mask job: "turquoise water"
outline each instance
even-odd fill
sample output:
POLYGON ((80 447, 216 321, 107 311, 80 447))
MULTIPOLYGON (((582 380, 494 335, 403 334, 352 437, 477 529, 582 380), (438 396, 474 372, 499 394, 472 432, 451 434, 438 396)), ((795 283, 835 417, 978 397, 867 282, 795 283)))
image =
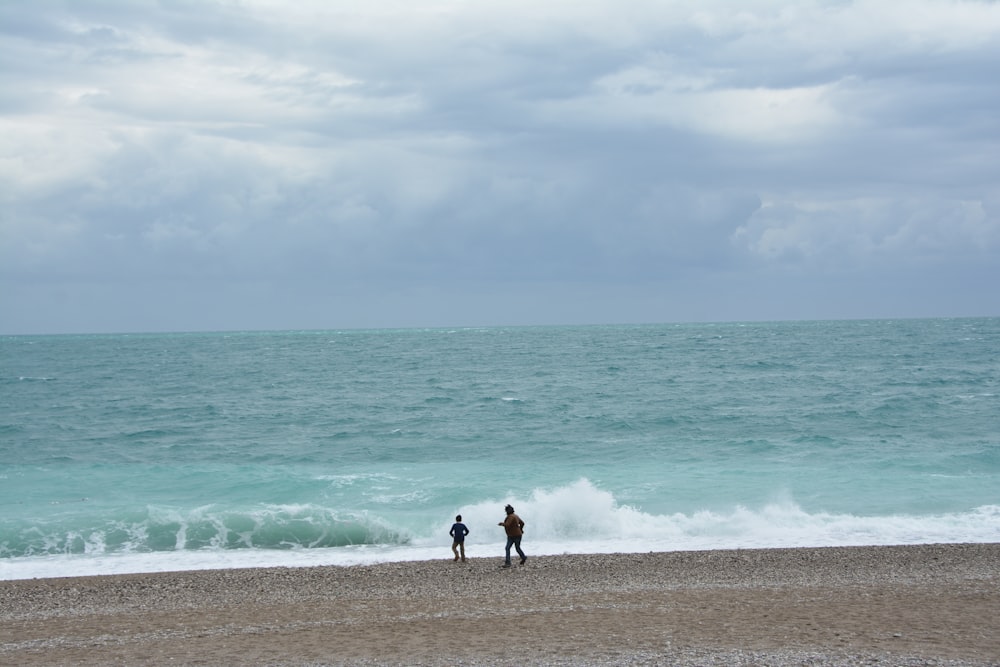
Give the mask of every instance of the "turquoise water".
POLYGON ((529 554, 816 545, 1000 541, 1000 318, 972 319, 398 330, 3 337, 0 345, 0 578, 262 564, 347 563, 450 557, 449 526, 459 512, 470 526, 469 554, 502 556, 501 508, 510 501, 527 523, 524 545, 529 554))

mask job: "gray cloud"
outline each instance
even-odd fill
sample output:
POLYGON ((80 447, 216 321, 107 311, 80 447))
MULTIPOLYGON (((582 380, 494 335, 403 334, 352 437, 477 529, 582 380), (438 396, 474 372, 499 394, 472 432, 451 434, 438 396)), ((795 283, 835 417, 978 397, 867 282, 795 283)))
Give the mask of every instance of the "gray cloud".
POLYGON ((983 2, 739 2, 613 3, 595 0, 570 3, 349 3, 6 3, 0 6, 0 201, 0 332, 380 326, 959 315, 996 315, 1000 272, 1000 92, 993 79, 1000 52, 1000 4, 983 2))

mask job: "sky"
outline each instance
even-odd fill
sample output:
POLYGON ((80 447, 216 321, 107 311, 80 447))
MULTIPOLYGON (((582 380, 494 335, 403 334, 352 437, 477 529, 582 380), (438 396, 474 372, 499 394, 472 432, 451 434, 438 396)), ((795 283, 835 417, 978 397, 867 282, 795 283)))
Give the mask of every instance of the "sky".
POLYGON ((0 334, 384 328, 989 316, 1000 316, 1000 4, 986 0, 620 0, 108 1, 0 0, 0 334))

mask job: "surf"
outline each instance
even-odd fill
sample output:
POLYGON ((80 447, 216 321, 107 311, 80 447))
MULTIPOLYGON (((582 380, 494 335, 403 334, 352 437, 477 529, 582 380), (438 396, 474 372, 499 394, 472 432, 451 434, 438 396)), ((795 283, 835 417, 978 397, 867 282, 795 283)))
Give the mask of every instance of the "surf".
MULTIPOLYGON (((470 557, 499 556, 503 550, 503 533, 496 525, 503 516, 502 508, 510 502, 526 523, 523 547, 529 554, 541 556, 574 553, 632 553, 754 548, 893 545, 904 544, 1000 542, 1000 505, 980 506, 965 512, 924 515, 895 514, 872 516, 805 511, 787 494, 757 508, 733 504, 727 511, 656 514, 616 501, 614 494, 584 478, 567 485, 536 489, 526 495, 510 494, 482 499, 456 507, 471 531, 465 542, 470 557)), ((0 560, 0 579, 134 572, 276 566, 351 565, 449 558, 451 513, 432 521, 405 520, 375 513, 347 514, 310 506, 263 506, 238 512, 202 507, 182 518, 174 513, 150 513, 126 530, 64 531, 39 538, 31 544, 50 545, 44 550, 35 547, 12 554, 9 534, 0 539, 8 550, 0 560), (76 541, 73 549, 66 548, 67 535, 76 541)))

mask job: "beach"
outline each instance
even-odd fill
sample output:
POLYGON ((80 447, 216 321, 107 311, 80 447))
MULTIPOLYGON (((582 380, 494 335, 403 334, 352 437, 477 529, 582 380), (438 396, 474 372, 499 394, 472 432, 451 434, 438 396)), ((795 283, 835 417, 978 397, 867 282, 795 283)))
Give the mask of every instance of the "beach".
POLYGON ((0 585, 0 663, 23 665, 662 665, 854 665, 1000 665, 1000 544, 920 545, 889 547, 844 547, 543 556, 530 557, 528 562, 503 570, 501 554, 473 554, 467 563, 454 563, 445 547, 440 561, 387 563, 368 566, 246 569, 4 581, 0 585))

